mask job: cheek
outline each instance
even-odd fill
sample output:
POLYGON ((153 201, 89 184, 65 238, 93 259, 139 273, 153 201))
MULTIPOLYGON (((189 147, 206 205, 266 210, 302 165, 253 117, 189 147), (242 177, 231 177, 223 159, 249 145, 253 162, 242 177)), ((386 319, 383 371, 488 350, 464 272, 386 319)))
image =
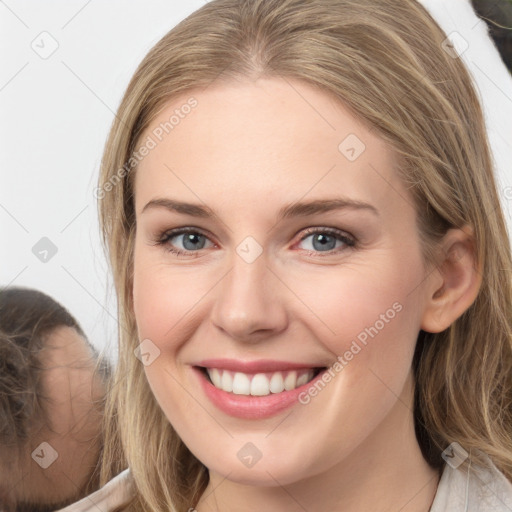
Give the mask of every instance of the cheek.
POLYGON ((375 380, 372 370, 393 388, 400 389, 409 370, 421 321, 421 301, 416 289, 422 274, 422 264, 419 254, 409 255, 407 266, 398 258, 378 257, 369 265, 356 265, 342 269, 338 272, 329 272, 306 281, 295 278, 294 290, 305 304, 311 304, 314 315, 310 314, 309 329, 315 333, 315 338, 323 344, 338 361, 343 368, 344 384, 347 388, 357 387, 362 381, 375 380))
POLYGON ((331 336, 321 336, 328 339, 353 338, 376 323, 379 332, 391 325, 405 321, 414 325, 419 324, 418 315, 420 304, 415 290, 420 282, 421 271, 420 265, 410 260, 403 268, 398 259, 395 263, 388 258, 377 258, 365 265, 353 265, 337 270, 315 274, 306 279, 301 275, 291 276, 288 280, 295 293, 310 309, 318 324, 323 324, 325 333, 331 332, 331 336), (406 310, 407 315, 399 314, 406 310))
POLYGON ((199 278, 193 279, 191 273, 181 272, 162 263, 162 258, 155 262, 156 258, 148 251, 138 251, 136 246, 134 259, 133 296, 134 310, 139 342, 149 339, 158 348, 159 352, 150 345, 149 352, 155 359, 144 368, 148 383, 157 401, 171 423, 178 426, 187 416, 187 411, 194 407, 194 402, 190 396, 183 392, 183 388, 179 381, 183 380, 183 375, 178 376, 176 372, 177 355, 184 341, 188 339, 186 332, 190 326, 190 315, 194 314, 194 305, 198 303, 205 292, 201 291, 199 278))
POLYGON ((198 304, 206 292, 204 279, 198 277, 198 272, 191 269, 171 267, 161 262, 162 258, 157 263, 152 255, 136 249, 134 261, 133 295, 134 311, 140 341, 149 338, 157 344, 164 341, 175 326, 179 326, 187 314, 193 314, 194 306, 198 304))

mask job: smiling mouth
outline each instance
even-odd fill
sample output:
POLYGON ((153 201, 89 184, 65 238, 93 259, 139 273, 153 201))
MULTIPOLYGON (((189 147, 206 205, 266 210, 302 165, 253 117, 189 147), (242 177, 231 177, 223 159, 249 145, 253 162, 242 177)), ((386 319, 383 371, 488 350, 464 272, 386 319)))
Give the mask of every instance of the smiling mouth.
POLYGON ((208 381, 216 388, 220 390, 238 395, 255 396, 265 396, 293 390, 308 383, 326 369, 325 367, 321 368, 316 368, 259 373, 252 374, 240 372, 236 372, 224 369, 216 368, 197 367, 205 376, 208 381))

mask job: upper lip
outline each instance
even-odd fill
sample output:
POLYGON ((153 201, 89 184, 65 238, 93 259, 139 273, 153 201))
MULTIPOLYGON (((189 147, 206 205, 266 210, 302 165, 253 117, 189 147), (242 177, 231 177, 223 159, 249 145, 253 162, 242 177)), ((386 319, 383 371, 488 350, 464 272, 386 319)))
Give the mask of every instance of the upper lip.
POLYGON ((304 363, 273 360, 262 360, 246 361, 231 359, 219 358, 221 359, 205 359, 194 365, 206 368, 215 368, 250 374, 291 370, 318 368, 324 368, 324 365, 316 365, 309 363, 304 363))

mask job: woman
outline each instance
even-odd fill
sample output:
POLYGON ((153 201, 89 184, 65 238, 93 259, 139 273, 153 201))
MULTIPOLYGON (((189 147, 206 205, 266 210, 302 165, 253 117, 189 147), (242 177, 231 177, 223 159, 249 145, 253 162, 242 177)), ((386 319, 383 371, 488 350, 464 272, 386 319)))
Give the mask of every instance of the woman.
POLYGON ((421 6, 414 1, 266 0, 215 0, 194 13, 167 34, 147 55, 128 86, 106 145, 98 193, 103 231, 117 289, 121 323, 119 364, 109 397, 103 483, 129 466, 135 495, 125 510, 177 511, 284 510, 392 510, 413 511, 470 510, 507 510, 512 507, 511 370, 511 251, 498 198, 480 105, 467 72, 445 35, 421 6))

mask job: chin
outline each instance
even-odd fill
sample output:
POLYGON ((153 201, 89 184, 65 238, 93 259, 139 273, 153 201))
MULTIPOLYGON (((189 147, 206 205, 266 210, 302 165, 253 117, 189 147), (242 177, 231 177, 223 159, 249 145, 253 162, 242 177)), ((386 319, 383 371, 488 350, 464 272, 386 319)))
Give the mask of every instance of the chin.
MULTIPOLYGON (((297 444, 294 443, 295 449, 294 456, 290 457, 288 449, 283 446, 280 450, 275 446, 263 448, 261 458, 251 466, 246 466, 239 458, 237 453, 243 443, 237 442, 236 448, 223 450, 223 455, 210 453, 205 457, 199 458, 209 471, 221 475, 231 481, 242 485, 268 487, 274 487, 280 485, 289 485, 321 472, 325 469, 319 462, 321 458, 320 454, 317 460, 306 460, 297 449, 297 444), (226 453, 234 453, 234 456, 226 456, 226 453)), ((239 456, 243 460, 244 452, 239 456)), ((246 453, 251 451, 247 449, 246 453)))
POLYGON ((305 478, 307 476, 302 472, 298 472, 296 468, 294 469, 287 467, 269 465, 269 466, 257 468, 244 468, 225 466, 217 468, 209 468, 210 471, 214 471, 224 476, 230 481, 241 485, 245 485, 253 487, 273 487, 292 484, 305 478))

